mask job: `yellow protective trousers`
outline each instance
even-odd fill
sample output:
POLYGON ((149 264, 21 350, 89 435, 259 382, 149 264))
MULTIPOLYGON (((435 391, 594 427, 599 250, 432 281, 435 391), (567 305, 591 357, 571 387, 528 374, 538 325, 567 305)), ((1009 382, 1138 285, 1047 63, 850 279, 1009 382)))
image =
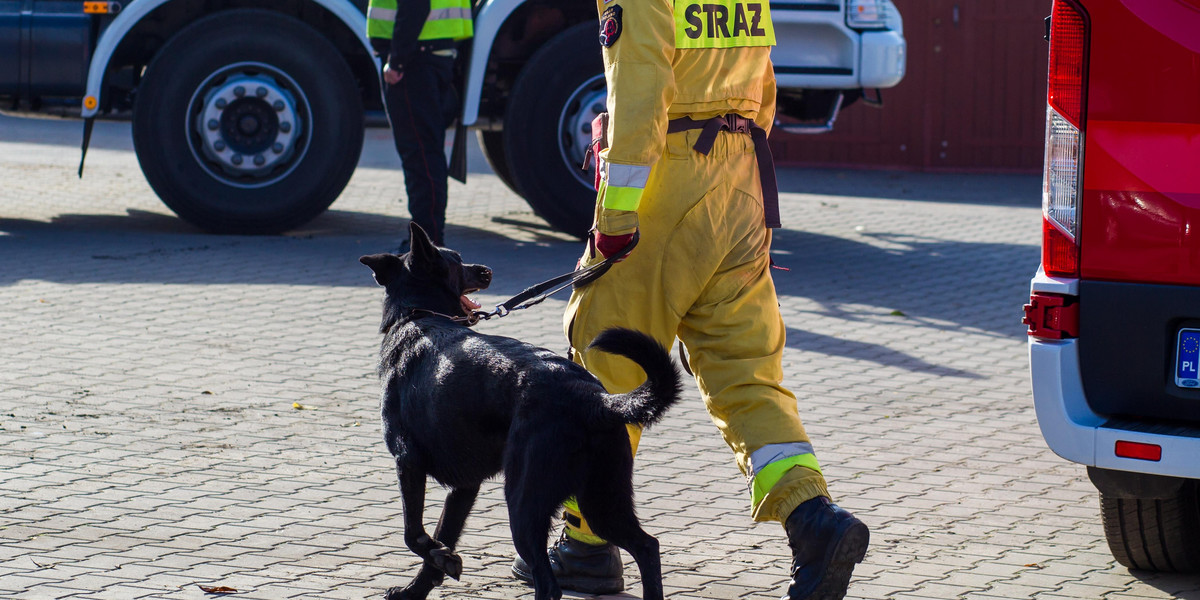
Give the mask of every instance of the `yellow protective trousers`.
MULTIPOLYGON (((645 332, 669 348, 678 336, 687 349, 690 365, 711 418, 734 453, 740 471, 750 479, 753 518, 757 521, 785 520, 799 503, 829 493, 798 414, 796 397, 781 385, 785 332, 770 271, 770 230, 765 226, 760 180, 751 136, 721 131, 707 156, 692 150, 700 130, 666 134, 666 150, 651 170, 638 214, 641 241, 631 254, 596 281, 574 291, 563 319, 574 359, 598 377, 611 393, 626 393, 643 382, 646 374, 629 359, 585 348, 604 329, 618 325, 645 332)), ((603 260, 585 249, 584 266, 603 260)), ((568 526, 572 525, 574 507, 568 502, 568 526)), ((636 453, 638 434, 630 439, 636 453)), ((591 529, 582 526, 585 542, 591 529)))

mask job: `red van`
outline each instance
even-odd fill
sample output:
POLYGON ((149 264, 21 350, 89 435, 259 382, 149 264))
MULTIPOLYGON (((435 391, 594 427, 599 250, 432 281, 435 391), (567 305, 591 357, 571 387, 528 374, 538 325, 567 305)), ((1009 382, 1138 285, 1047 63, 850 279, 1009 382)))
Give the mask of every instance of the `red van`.
POLYGON ((1100 492, 1101 516, 1111 552, 1122 565, 1142 570, 1200 572, 1200 225, 1200 0, 1054 0, 1048 31, 1050 44, 1043 198, 1043 246, 1041 267, 1032 281, 1030 303, 1025 307, 1034 402, 1039 425, 1049 448, 1062 457, 1088 466, 1088 475, 1100 492))

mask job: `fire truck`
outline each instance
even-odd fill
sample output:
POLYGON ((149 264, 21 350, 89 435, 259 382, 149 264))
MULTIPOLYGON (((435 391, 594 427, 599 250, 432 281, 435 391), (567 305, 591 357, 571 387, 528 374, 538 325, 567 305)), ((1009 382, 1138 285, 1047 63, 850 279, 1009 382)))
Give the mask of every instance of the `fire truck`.
POLYGON ((1047 31, 1050 45, 1043 194, 1042 259, 1025 308, 1034 403, 1039 426, 1049 447, 1061 457, 1084 465, 1099 494, 1103 527, 1111 552, 1120 563, 1134 569, 1200 573, 1200 217, 1200 0, 1133 2, 1118 0, 1054 0, 1047 31))
MULTIPOLYGON (((144 175, 155 192, 181 218, 207 231, 222 233, 277 233, 299 226, 326 210, 341 192, 356 168, 363 141, 364 115, 382 114, 378 63, 365 36, 365 0, 0 0, 0 111, 18 115, 49 114, 83 119, 84 152, 94 118, 130 118, 135 151, 144 175)), ((580 169, 594 116, 604 110, 606 95, 594 3, 551 0, 481 0, 474 5, 475 37, 461 55, 461 133, 473 129, 494 173, 555 228, 582 237, 590 225, 593 204, 592 175, 580 169)), ((839 110, 855 101, 878 102, 880 89, 896 85, 904 76, 906 51, 900 14, 890 0, 749 1, 773 16, 778 43, 772 52, 780 89, 781 128, 796 132, 820 132, 832 127, 839 110)))

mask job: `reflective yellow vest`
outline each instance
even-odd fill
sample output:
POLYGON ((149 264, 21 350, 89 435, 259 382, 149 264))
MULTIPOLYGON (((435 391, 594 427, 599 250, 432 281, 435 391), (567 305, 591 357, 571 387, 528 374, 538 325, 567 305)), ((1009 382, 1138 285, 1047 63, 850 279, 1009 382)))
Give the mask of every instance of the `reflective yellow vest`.
POLYGON ((776 42, 770 10, 770 3, 766 0, 674 0, 675 34, 675 48, 720 48, 774 46, 776 42))
MULTIPOLYGON (((417 40, 434 40, 439 39, 462 40, 472 38, 473 28, 470 0, 430 0, 431 10, 417 40)), ((367 37, 377 39, 392 39, 398 0, 370 0, 367 15, 367 37)))

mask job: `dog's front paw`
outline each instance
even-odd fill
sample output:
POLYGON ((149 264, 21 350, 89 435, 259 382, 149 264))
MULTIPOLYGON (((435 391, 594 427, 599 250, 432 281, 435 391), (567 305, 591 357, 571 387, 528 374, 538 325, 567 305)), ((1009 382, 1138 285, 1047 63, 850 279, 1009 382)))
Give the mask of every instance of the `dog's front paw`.
POLYGON ((462 559, 451 550, 443 547, 430 552, 430 562, 438 569, 455 580, 459 580, 462 573, 462 559))

